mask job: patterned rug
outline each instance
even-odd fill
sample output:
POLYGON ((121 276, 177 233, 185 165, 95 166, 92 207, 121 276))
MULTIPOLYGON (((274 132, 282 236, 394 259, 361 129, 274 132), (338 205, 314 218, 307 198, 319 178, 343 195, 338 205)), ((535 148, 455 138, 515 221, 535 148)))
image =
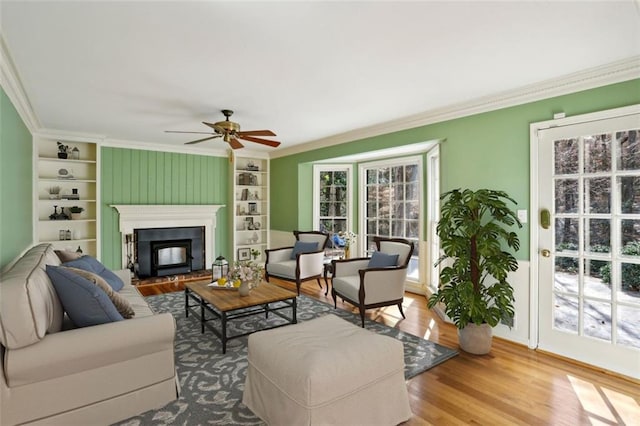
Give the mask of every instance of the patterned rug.
MULTIPOLYGON (((152 410, 118 423, 118 425, 136 426, 141 425, 199 425, 214 424, 237 425, 261 425, 265 424, 241 403, 246 373, 247 336, 227 341, 227 353, 222 355, 220 340, 209 330, 205 329, 205 334, 201 334, 199 320, 192 315, 185 319, 183 291, 155 296, 151 296, 146 299, 155 312, 171 312, 176 320, 177 326, 175 357, 182 394, 179 399, 158 410, 152 410)), ((456 355, 456 351, 367 319, 365 325, 368 330, 399 339, 404 343, 405 363, 405 378, 408 379, 439 364, 456 355)), ((298 322, 332 313, 359 326, 360 322, 359 316, 305 296, 298 296, 298 322)), ((287 322, 273 314, 268 320, 262 315, 255 315, 240 321, 228 322, 229 336, 256 328, 256 322, 267 322, 274 325, 287 322)))

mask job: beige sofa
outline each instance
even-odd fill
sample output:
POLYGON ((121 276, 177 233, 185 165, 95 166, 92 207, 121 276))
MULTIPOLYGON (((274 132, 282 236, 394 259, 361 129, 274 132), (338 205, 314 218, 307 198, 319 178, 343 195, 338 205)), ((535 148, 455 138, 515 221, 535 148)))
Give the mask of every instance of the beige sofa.
POLYGON ((0 277, 0 357, 2 364, 0 371, 0 425, 29 424, 79 424, 86 425, 109 424, 164 405, 177 398, 174 352, 175 323, 171 314, 154 314, 136 288, 131 285, 128 271, 116 271, 126 284, 119 293, 128 299, 135 312, 135 318, 83 328, 66 329, 69 324, 55 290, 45 271, 46 264, 59 265, 60 261, 49 244, 40 244, 31 249, 0 277))

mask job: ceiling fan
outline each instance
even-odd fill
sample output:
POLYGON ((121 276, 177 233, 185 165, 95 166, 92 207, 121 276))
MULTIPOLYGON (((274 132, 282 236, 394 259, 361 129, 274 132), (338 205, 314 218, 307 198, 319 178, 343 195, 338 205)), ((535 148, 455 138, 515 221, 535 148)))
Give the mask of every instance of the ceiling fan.
POLYGON ((224 141, 228 143, 232 149, 238 149, 244 146, 238 139, 240 139, 265 145, 272 147, 278 147, 281 142, 254 137, 257 136, 276 136, 276 134, 269 130, 240 131, 240 124, 230 121, 229 117, 233 114, 232 110, 225 109, 220 112, 225 116, 225 120, 214 123, 202 122, 206 125, 212 128, 214 132, 168 131, 164 131, 167 133, 193 133, 213 135, 208 137, 184 143, 186 144, 194 144, 206 141, 212 139, 222 137, 224 141))

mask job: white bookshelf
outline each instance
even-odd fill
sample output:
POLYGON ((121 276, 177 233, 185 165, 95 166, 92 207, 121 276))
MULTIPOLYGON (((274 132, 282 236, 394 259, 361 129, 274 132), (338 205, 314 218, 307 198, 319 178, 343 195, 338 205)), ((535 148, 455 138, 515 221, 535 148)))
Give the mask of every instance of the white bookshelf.
POLYGON ((34 239, 36 243, 52 243, 56 249, 75 250, 79 247, 85 253, 100 258, 99 235, 100 231, 99 184, 99 159, 100 151, 98 142, 82 138, 51 135, 35 134, 33 139, 34 145, 34 239), (82 207, 84 210, 78 219, 66 220, 52 220, 50 216, 56 207, 59 214, 64 207, 64 214, 70 215, 69 208, 73 206, 82 207), (78 148, 79 158, 58 158, 58 141, 72 148, 78 148), (51 187, 60 187, 59 198, 54 198, 50 193, 51 187), (76 189, 80 199, 68 199, 76 189), (60 231, 65 231, 65 240, 61 239, 60 231), (71 237, 67 239, 67 229, 71 237), (74 178, 62 178, 70 175, 74 178))
POLYGON ((232 193, 234 198, 233 209, 230 215, 232 220, 233 238, 233 260, 241 260, 239 256, 239 250, 259 250, 261 255, 254 260, 262 263, 266 260, 265 251, 268 247, 269 231, 270 226, 269 217, 269 159, 252 156, 243 156, 232 152, 232 193))

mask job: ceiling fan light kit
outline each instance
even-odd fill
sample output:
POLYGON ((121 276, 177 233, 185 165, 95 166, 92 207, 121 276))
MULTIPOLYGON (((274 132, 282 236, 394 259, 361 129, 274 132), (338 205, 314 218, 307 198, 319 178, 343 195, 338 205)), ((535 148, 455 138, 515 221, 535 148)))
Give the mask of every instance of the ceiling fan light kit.
POLYGON ((278 147, 281 142, 254 137, 257 136, 277 136, 274 132, 267 130, 240 131, 240 124, 228 120, 234 111, 225 109, 220 112, 225 116, 225 120, 214 123, 201 122, 213 129, 215 133, 203 132, 173 131, 165 131, 168 133, 192 133, 213 135, 204 138, 184 143, 187 144, 194 144, 221 137, 224 141, 228 143, 232 149, 238 149, 244 146, 238 139, 244 140, 272 147, 278 147))

